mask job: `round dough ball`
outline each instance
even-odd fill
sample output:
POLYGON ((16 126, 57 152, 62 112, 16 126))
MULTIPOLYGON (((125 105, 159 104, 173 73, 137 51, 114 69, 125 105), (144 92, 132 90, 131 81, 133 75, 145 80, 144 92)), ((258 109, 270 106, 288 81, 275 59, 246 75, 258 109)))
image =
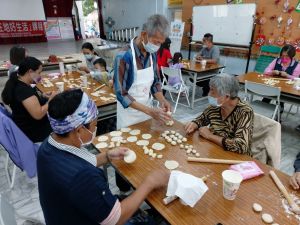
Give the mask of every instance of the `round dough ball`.
POLYGON ((262 219, 264 222, 269 224, 273 222, 273 217, 269 214, 266 213, 262 214, 262 219))
POLYGON ((187 138, 183 137, 182 140, 184 142, 188 141, 187 140, 187 138))
POLYGON ((183 142, 181 140, 177 140, 177 143, 180 144, 183 142))
POLYGON ((180 144, 180 148, 183 149, 184 147, 184 145, 182 144, 180 144))
POLYGON ((161 143, 154 143, 152 146, 153 149, 159 151, 164 149, 165 147, 165 145, 161 143))
POLYGON ((192 153, 195 154, 198 152, 196 150, 192 150, 192 153))
POLYGON ((106 136, 102 136, 98 137, 98 139, 99 142, 104 142, 108 140, 108 137, 106 136))
POLYGON ((171 133, 172 134, 174 135, 176 132, 172 130, 171 133))
POLYGON ((160 154, 156 156, 158 157, 156 158, 160 159, 164 156, 161 154, 160 154))
POLYGON ((175 143, 177 142, 173 141, 170 143, 175 146, 177 144, 175 143))
POLYGON ((170 134, 170 138, 172 138, 172 139, 176 136, 172 134, 171 136, 170 134))
POLYGON ((164 138, 167 136, 164 132, 162 135, 163 139, 164 138))
POLYGON ((122 132, 120 131, 114 131, 110 132, 110 134, 112 137, 121 136, 122 134, 122 132))
POLYGON ((170 134, 170 131, 168 129, 166 132, 165 130, 165 134, 170 134))
POLYGON ((200 153, 196 153, 195 155, 196 157, 200 157, 200 153))
POLYGON ((136 130, 132 130, 128 133, 131 135, 139 135, 141 131, 137 129, 136 130))
POLYGON ((127 128, 129 127, 125 128, 121 128, 120 131, 126 133, 132 130, 130 129, 132 128, 127 128))
POLYGON ((105 142, 101 142, 95 145, 97 146, 94 146, 98 149, 102 149, 108 147, 108 144, 105 142))
POLYGON ((176 133, 175 136, 178 137, 180 136, 180 133, 176 133))
POLYGON ((185 149, 189 149, 189 145, 188 147, 186 144, 185 149))
POLYGON ((147 140, 152 138, 152 135, 150 134, 143 134, 142 137, 143 139, 147 140))
POLYGON ((136 142, 137 141, 137 137, 135 136, 131 136, 127 138, 127 141, 130 142, 136 142))
POLYGON ((133 163, 136 159, 136 153, 134 151, 130 150, 129 149, 126 153, 125 157, 124 155, 124 160, 125 162, 131 164, 129 163, 133 163))
POLYGON ((174 137, 173 140, 176 141, 179 139, 176 137, 174 137))
POLYGON ((172 142, 172 139, 167 139, 167 142, 170 143, 172 142))
POLYGON ((186 154, 190 154, 192 152, 189 148, 186 152, 188 153, 186 154))
POLYGON ((183 136, 181 135, 178 136, 179 139, 183 139, 183 136))
POLYGON ((263 209, 261 205, 257 203, 254 203, 252 207, 255 212, 261 212, 263 209))
POLYGON ((176 169, 179 165, 180 164, 176 161, 172 160, 166 160, 164 164, 167 169, 172 170, 176 169))

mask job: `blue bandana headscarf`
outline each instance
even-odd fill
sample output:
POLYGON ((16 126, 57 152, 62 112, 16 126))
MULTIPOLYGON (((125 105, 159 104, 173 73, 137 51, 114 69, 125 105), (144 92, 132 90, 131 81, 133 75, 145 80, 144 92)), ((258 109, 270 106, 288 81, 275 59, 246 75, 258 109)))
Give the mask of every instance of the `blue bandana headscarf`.
POLYGON ((97 108, 94 102, 88 97, 86 93, 83 93, 83 94, 80 105, 79 106, 73 114, 68 116, 62 120, 58 120, 50 117, 48 112, 48 116, 50 123, 50 124, 53 130, 56 134, 62 134, 67 133, 73 130, 81 125, 86 124, 97 118, 98 112, 97 108))

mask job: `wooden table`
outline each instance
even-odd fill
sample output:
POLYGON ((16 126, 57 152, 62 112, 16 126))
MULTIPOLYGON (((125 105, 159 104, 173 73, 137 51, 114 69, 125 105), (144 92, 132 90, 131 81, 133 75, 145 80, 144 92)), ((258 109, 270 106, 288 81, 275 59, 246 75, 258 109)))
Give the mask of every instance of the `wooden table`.
MULTIPOLYGON (((288 79, 284 79, 280 80, 277 80, 280 82, 276 84, 275 83, 274 87, 280 87, 281 89, 281 96, 280 98, 281 102, 285 102, 290 104, 293 105, 300 105, 300 90, 296 90, 293 86, 293 84, 290 84, 286 83, 288 79)), ((241 84, 244 84, 246 80, 258 83, 264 84, 266 78, 272 78, 272 76, 264 75, 260 74, 256 72, 249 72, 249 73, 242 75, 238 76, 238 79, 241 84)))
POLYGON ((200 62, 192 60, 184 60, 185 65, 188 65, 184 67, 186 68, 182 68, 182 72, 184 72, 191 76, 191 78, 193 78, 192 100, 191 101, 191 108, 194 108, 194 103, 203 99, 205 98, 201 98, 195 99, 196 85, 197 82, 207 80, 216 75, 220 69, 224 68, 225 66, 218 64, 207 64, 204 68, 202 67, 200 62))
MULTIPOLYGON (((101 97, 114 97, 114 98, 108 101, 101 100, 100 97, 96 97, 91 94, 96 91, 94 90, 96 89, 102 85, 102 84, 96 81, 90 77, 88 77, 88 80, 89 84, 87 88, 82 88, 82 90, 88 94, 95 102, 98 108, 101 107, 116 104, 116 98, 112 88, 110 88, 106 86, 100 89, 101 93, 101 97)), ((75 84, 79 86, 81 85, 80 73, 78 72, 72 72, 71 74, 67 73, 64 75, 52 80, 50 79, 53 85, 53 87, 44 87, 41 83, 37 84, 37 88, 43 93, 51 91, 56 91, 58 90, 56 86, 55 85, 56 82, 64 82, 64 79, 69 81, 73 81, 69 84, 75 84)), ((67 90, 71 88, 69 87, 68 87, 66 81, 64 86, 66 91, 67 90)), ((45 78, 45 76, 42 77, 45 78)))
MULTIPOLYGON (((255 213, 252 209, 252 203, 260 203, 263 207, 263 212, 271 214, 275 222, 284 225, 298 224, 293 215, 288 216, 282 207, 282 199, 279 191, 268 174, 271 167, 254 160, 259 166, 265 173, 265 175, 242 182, 235 201, 224 200, 222 193, 222 183, 221 172, 229 168, 229 165, 202 163, 194 163, 186 161, 186 153, 177 146, 173 146, 163 140, 159 135, 165 130, 175 130, 184 135, 184 129, 183 125, 177 122, 172 128, 162 126, 158 128, 160 130, 151 130, 151 120, 131 126, 132 129, 140 129, 142 133, 149 133, 153 136, 150 141, 150 148, 153 142, 160 142, 165 144, 166 148, 158 153, 164 154, 162 159, 152 159, 151 157, 144 155, 142 148, 132 143, 122 144, 136 152, 137 156, 137 160, 132 164, 127 164, 122 161, 113 161, 112 165, 136 188, 140 185, 148 174, 155 169, 164 168, 164 162, 167 160, 174 160, 178 161, 180 165, 179 170, 200 177, 206 175, 210 175, 206 183, 209 189, 206 193, 193 208, 183 205, 177 200, 165 206, 162 201, 166 193, 167 188, 162 188, 153 192, 148 196, 147 201, 153 207, 171 224, 201 225, 199 224, 214 225, 221 222, 223 225, 258 224, 264 224, 261 219, 261 214, 255 213)), ((241 160, 253 160, 253 159, 247 156, 225 151, 220 147, 200 137, 198 132, 193 135, 188 137, 188 144, 193 144, 194 148, 200 153, 202 157, 241 160)), ((280 171, 275 172, 290 192, 292 191, 288 183, 289 177, 280 171)), ((123 133, 124 137, 131 136, 127 133, 123 133)), ((140 134, 137 139, 142 139, 140 134)), ((96 138, 94 144, 98 143, 96 138)))

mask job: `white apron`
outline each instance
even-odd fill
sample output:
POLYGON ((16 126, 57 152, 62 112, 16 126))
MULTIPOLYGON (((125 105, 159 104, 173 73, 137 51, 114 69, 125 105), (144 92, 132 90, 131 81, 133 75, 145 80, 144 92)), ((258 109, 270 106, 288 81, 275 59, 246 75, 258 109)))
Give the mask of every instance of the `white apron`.
MULTIPOLYGON (((150 92, 150 90, 154 80, 154 76, 153 63, 152 55, 150 53, 150 60, 151 64, 150 67, 144 69, 138 70, 137 69, 136 57, 135 50, 133 44, 133 38, 131 41, 131 48, 133 60, 134 74, 134 79, 133 83, 128 92, 128 94, 132 96, 137 102, 147 106, 151 108, 151 104, 152 98, 150 92)), ((124 128, 143 121, 150 119, 150 116, 142 112, 132 108, 129 106, 126 110, 118 100, 117 103, 117 129, 124 128)))

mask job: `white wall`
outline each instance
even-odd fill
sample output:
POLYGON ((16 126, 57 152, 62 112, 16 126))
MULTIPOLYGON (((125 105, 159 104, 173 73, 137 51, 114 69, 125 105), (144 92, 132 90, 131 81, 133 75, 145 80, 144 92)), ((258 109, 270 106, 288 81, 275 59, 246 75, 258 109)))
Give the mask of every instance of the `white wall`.
MULTIPOLYGON (((143 23, 145 22, 148 17, 156 13, 162 14, 167 16, 167 0, 103 0, 103 12, 104 22, 108 17, 112 17, 115 22, 115 26, 111 29, 120 29, 124 28, 137 27, 141 28, 143 23)), ((105 31, 108 31, 106 26, 104 23, 105 31)))
POLYGON ((0 0, 1 5, 0 6, 0 20, 18 20, 16 21, 23 20, 45 20, 45 16, 43 4, 42 0, 0 0))

